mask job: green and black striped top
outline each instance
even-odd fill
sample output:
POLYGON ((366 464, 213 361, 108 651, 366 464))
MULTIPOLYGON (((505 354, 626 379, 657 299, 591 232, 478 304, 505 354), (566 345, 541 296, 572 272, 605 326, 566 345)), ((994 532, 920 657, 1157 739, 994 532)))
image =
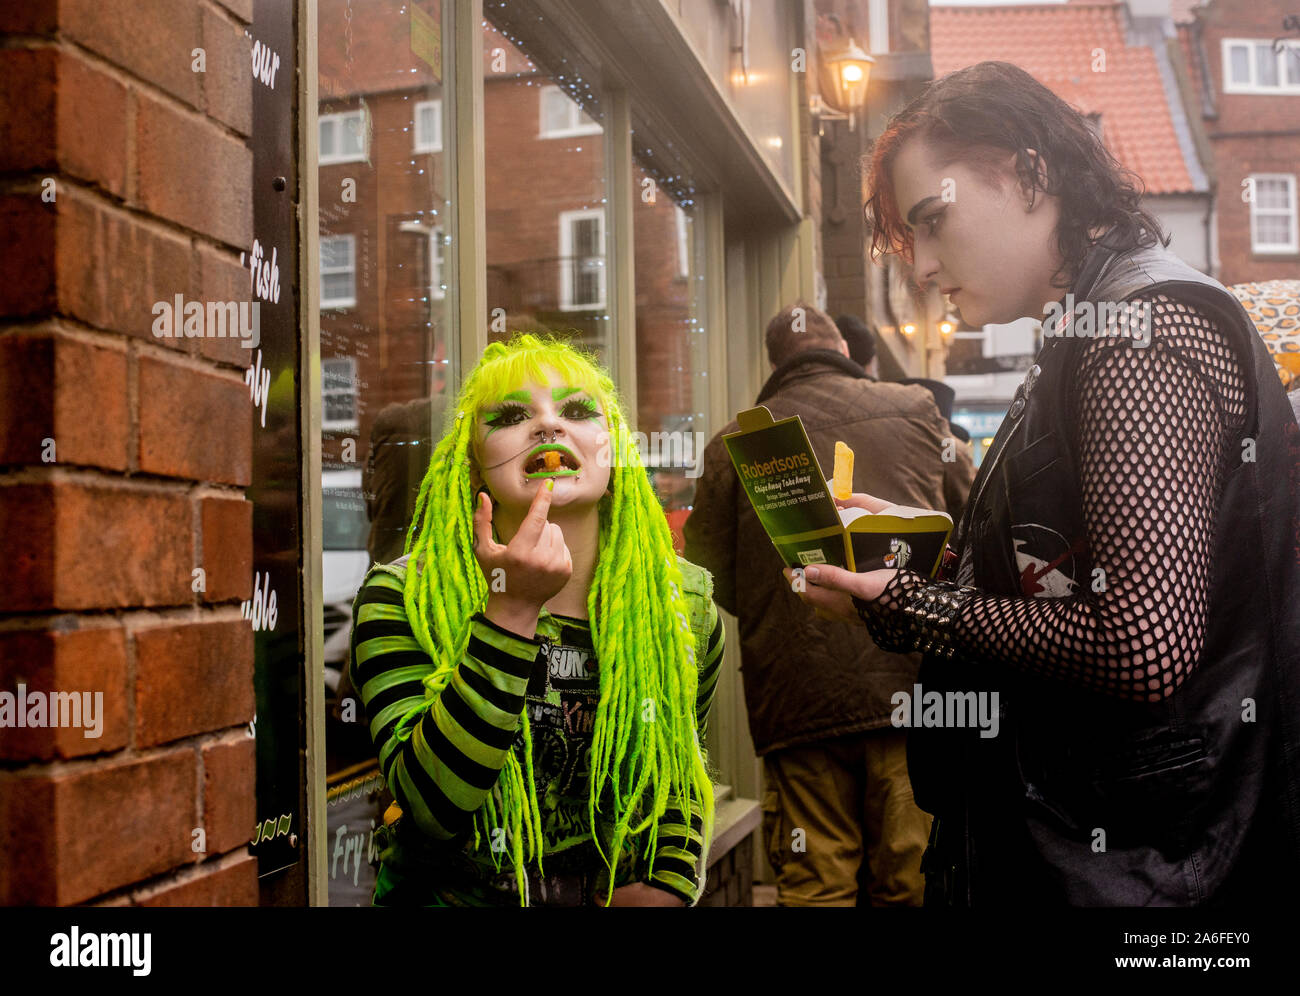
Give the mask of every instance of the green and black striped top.
MULTIPOLYGON (((350 666, 353 686, 359 691, 384 776, 404 816, 420 832, 394 835, 409 845, 386 850, 380 885, 400 877, 424 879, 428 903, 477 904, 518 903, 514 875, 496 871, 488 839, 473 840, 472 817, 491 791, 511 750, 522 751, 521 715, 527 706, 533 743, 535 782, 545 844, 543 860, 546 873, 595 875, 605 868, 592 841, 588 815, 588 754, 599 697, 599 669, 587 621, 541 612, 535 638, 529 640, 495 625, 479 614, 472 618, 469 643, 453 677, 438 695, 427 695, 423 680, 434 672, 433 662, 419 645, 406 618, 402 595, 405 559, 370 569, 354 603, 350 666)), ((702 888, 702 821, 698 802, 692 798, 690 819, 671 806, 660 820, 653 871, 637 864, 616 869, 616 886, 642 880, 694 903, 702 888)), ((722 656, 724 630, 712 601, 708 572, 679 559, 697 647, 699 674, 696 714, 702 744, 722 656)))

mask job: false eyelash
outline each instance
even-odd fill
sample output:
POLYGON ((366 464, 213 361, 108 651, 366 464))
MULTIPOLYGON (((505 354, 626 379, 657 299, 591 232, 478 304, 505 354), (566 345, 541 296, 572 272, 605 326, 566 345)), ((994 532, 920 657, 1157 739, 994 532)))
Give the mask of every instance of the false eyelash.
POLYGON ((595 401, 588 398, 573 398, 566 402, 562 411, 565 417, 585 419, 596 418, 601 414, 595 401), (571 405, 577 405, 581 410, 581 414, 577 415, 571 415, 567 414, 571 405))
POLYGON ((503 403, 484 416, 485 423, 494 429, 515 424, 527 416, 527 409, 523 406, 516 403, 503 403))

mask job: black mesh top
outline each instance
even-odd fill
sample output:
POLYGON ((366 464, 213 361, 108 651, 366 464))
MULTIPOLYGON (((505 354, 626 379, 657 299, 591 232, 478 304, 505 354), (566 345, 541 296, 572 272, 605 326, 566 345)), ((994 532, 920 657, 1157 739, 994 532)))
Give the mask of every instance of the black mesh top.
POLYGON ((911 571, 899 571, 876 601, 858 604, 874 640, 885 649, 910 652, 920 644, 905 609, 937 591, 957 591, 958 601, 943 638, 960 660, 998 665, 1087 688, 1120 699, 1155 702, 1173 693, 1196 665, 1205 640, 1214 528, 1226 473, 1243 456, 1241 435, 1247 415, 1244 371, 1226 336, 1202 311, 1157 294, 1152 301, 1150 346, 1136 349, 1122 337, 1098 337, 1079 350, 1066 382, 1074 385, 1066 402, 1082 492, 1080 501, 1093 568, 1104 571, 1103 591, 1081 583, 1073 596, 1062 598, 1008 597, 937 584, 911 571))

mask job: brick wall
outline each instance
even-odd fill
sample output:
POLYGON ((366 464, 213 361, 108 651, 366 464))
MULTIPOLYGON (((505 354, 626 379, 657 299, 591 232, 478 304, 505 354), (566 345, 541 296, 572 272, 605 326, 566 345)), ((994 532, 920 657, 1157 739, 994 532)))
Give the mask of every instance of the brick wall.
POLYGON ((1294 4, 1280 0, 1258 0, 1252 4, 1215 2, 1197 12, 1203 23, 1203 44, 1209 70, 1208 84, 1214 91, 1219 117, 1203 122, 1211 143, 1217 191, 1218 252, 1221 266, 1218 279, 1225 284, 1278 279, 1300 279, 1300 255, 1257 254, 1252 252, 1250 232, 1250 204, 1242 200, 1243 180, 1256 173, 1300 174, 1300 96, 1224 93, 1223 38, 1270 40, 1286 33, 1281 29, 1284 17, 1295 10, 1294 4))
POLYGON ((0 87, 8 96, 0 110, 0 485, 0 543, 9 569, 0 593, 0 693, 16 697, 87 691, 102 694, 97 738, 84 728, 0 727, 0 904, 257 904, 256 862, 245 850, 255 819, 255 757, 247 726, 254 713, 253 636, 238 603, 251 595, 251 506, 242 493, 251 475, 251 416, 240 345, 232 339, 159 339, 151 334, 154 301, 248 300, 249 281, 238 254, 252 242, 252 93, 246 30, 253 0, 62 0, 0 5, 0 87), (204 49, 205 72, 194 71, 197 48, 204 49), (198 568, 206 572, 206 590, 196 592, 198 568))

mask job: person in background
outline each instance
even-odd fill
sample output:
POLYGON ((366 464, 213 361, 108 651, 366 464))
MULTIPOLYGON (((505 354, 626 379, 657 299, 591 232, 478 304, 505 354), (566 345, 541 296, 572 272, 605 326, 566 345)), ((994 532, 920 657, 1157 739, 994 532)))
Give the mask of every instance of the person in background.
MULTIPOLYGON (((739 483, 720 436, 738 429, 734 421, 707 445, 693 511, 685 524, 687 557, 712 571, 716 604, 739 617, 744 690, 754 750, 764 761, 763 817, 768 856, 777 876, 778 904, 802 906, 919 905, 922 897, 921 859, 931 821, 914 804, 906 769, 905 732, 891 726, 892 695, 913 685, 918 658, 884 652, 862 640, 855 627, 812 617, 779 574, 782 563, 739 483)), ((822 468, 832 468, 835 441, 844 440, 856 453, 856 486, 893 495, 901 503, 959 513, 964 487, 946 488, 948 476, 962 473, 958 464, 941 458, 954 441, 930 393, 921 387, 879 383, 866 375, 828 315, 801 302, 783 309, 767 326, 766 345, 774 371, 757 398, 778 419, 799 414, 822 468), (961 492, 950 506, 945 495, 961 492)))
POLYGON ((847 346, 849 357, 863 368, 869 377, 874 380, 879 380, 879 367, 874 332, 860 319, 850 314, 841 314, 834 321, 847 346))

